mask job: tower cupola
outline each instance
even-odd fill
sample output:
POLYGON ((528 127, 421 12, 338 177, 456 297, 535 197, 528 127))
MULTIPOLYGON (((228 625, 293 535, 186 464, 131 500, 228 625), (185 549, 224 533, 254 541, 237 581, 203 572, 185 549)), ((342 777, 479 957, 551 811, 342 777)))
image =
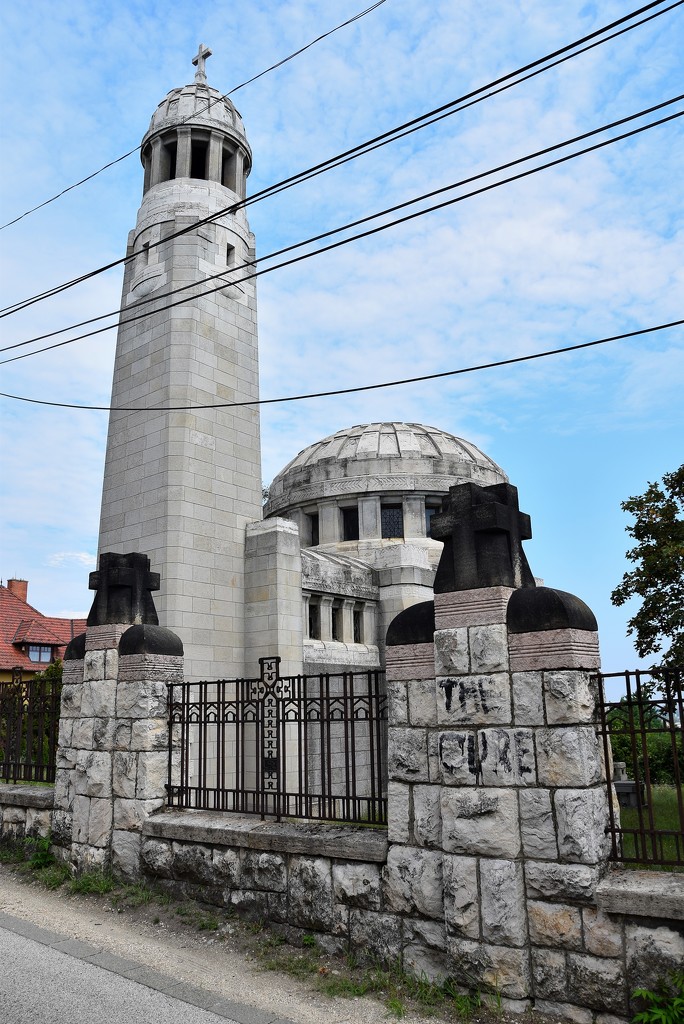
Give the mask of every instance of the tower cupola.
POLYGON ((245 197, 246 179, 251 169, 252 157, 240 115, 231 101, 217 90, 208 85, 204 65, 211 52, 201 44, 193 62, 197 67, 194 83, 170 91, 155 111, 141 145, 141 158, 144 169, 144 194, 156 185, 171 180, 187 178, 215 182, 229 189, 241 199, 245 197))

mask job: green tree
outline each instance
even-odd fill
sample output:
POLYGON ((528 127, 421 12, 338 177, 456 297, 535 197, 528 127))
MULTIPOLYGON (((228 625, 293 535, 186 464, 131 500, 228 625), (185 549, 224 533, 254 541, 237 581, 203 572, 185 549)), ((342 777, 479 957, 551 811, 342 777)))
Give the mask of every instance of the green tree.
POLYGON ((636 567, 627 572, 611 596, 612 603, 618 607, 634 596, 642 599, 641 607, 628 622, 628 635, 634 635, 636 649, 641 658, 660 652, 664 643, 669 642, 669 648, 659 661, 663 667, 684 666, 684 464, 679 469, 663 476, 662 483, 650 483, 644 494, 630 498, 620 504, 622 509, 635 517, 634 523, 626 528, 628 533, 637 543, 626 556, 636 567))

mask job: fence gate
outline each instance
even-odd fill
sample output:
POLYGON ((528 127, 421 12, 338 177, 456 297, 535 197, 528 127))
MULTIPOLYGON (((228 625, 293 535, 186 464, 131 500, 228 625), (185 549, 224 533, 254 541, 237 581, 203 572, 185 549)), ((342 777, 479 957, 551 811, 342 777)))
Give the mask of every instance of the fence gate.
POLYGON ((279 672, 280 658, 260 658, 261 678, 169 684, 170 743, 167 792, 169 807, 196 808, 271 816, 385 824, 387 817, 386 781, 387 699, 382 671, 281 677, 279 672))

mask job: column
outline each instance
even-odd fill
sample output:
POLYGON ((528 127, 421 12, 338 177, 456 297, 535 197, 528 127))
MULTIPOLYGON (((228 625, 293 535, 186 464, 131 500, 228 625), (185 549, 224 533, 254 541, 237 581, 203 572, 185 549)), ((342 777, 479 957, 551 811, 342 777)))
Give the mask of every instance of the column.
POLYGON ((223 142, 222 137, 215 132, 210 133, 207 169, 207 176, 209 180, 221 183, 223 142))
POLYGON ((186 127, 179 127, 177 130, 178 139, 177 144, 176 169, 176 178, 190 177, 191 165, 191 129, 186 127))
POLYGON ((319 504, 319 545, 336 543, 341 541, 341 515, 340 510, 337 504, 333 502, 319 504))
POLYGON ((359 520, 359 539, 378 539, 381 535, 380 504, 380 498, 376 496, 372 497, 360 497, 358 502, 359 520))
POLYGON ((425 539, 426 535, 425 522, 425 500, 423 496, 414 495, 404 496, 402 503, 403 509, 404 535, 406 540, 413 538, 425 539))

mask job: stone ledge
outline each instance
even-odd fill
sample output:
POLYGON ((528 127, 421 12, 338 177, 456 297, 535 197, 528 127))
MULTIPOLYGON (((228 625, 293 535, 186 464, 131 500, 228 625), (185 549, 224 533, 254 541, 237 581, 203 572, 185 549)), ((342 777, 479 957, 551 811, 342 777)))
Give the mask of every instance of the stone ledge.
POLYGON ((27 807, 45 809, 52 809, 54 801, 54 785, 42 786, 0 784, 0 805, 27 807))
POLYGON ((656 917, 673 920, 684 920, 684 874, 623 870, 610 872, 598 885, 596 891, 596 901, 600 909, 607 913, 633 916, 656 917))
POLYGON ((387 831, 350 825, 333 825, 316 822, 283 822, 263 821, 258 818, 195 810, 167 811, 152 816, 143 823, 143 836, 201 843, 218 846, 231 846, 283 853, 307 854, 345 860, 384 863, 387 857, 387 831))

